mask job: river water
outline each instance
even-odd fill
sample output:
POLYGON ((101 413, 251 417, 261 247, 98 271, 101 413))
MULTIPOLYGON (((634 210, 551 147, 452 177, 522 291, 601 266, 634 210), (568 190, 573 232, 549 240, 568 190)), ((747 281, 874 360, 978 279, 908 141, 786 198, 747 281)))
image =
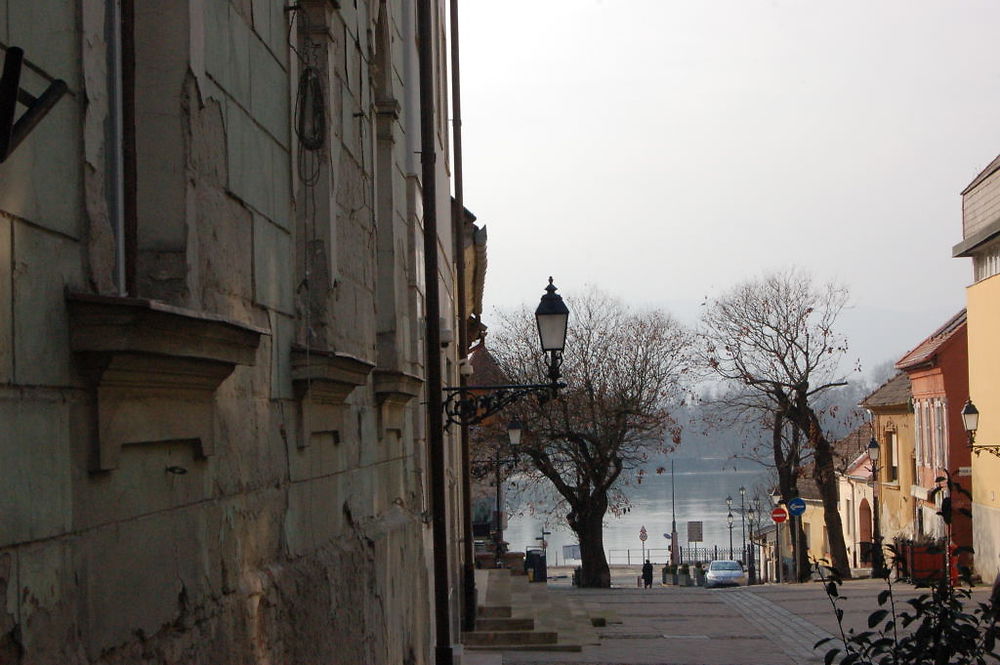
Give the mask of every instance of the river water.
MULTIPOLYGON (((739 487, 746 486, 748 501, 756 487, 763 487, 768 474, 760 467, 722 471, 709 469, 719 466, 704 460, 677 460, 673 475, 673 506, 671 500, 671 473, 647 476, 641 484, 623 488, 631 504, 630 510, 618 518, 609 512, 605 519, 604 544, 610 563, 641 562, 643 547, 639 537, 640 529, 644 526, 648 535, 645 545, 647 555, 653 562, 664 562, 668 557, 669 540, 663 536, 671 531, 672 507, 675 512, 679 544, 688 547, 688 521, 701 521, 703 526, 703 541, 693 545, 729 547, 730 532, 727 521, 726 496, 733 496, 734 511, 733 544, 738 550, 742 542, 742 528, 739 510, 740 500, 739 487)), ((508 506, 513 512, 504 535, 512 551, 522 551, 539 546, 539 538, 543 528, 551 533, 546 536, 548 565, 575 564, 578 560, 565 558, 563 546, 576 544, 575 534, 566 526, 564 517, 524 514, 524 507, 508 506)), ((762 506, 768 520, 771 506, 762 506)))

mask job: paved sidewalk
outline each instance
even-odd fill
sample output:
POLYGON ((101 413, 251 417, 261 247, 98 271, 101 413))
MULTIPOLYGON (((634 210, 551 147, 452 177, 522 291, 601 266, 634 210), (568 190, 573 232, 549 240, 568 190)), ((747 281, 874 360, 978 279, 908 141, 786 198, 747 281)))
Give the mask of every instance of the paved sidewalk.
MULTIPOLYGON (((616 665, 814 665, 822 663, 827 646, 814 651, 812 646, 823 637, 840 634, 833 608, 820 583, 789 585, 772 584, 745 588, 708 590, 695 587, 656 586, 648 590, 635 588, 635 570, 614 571, 614 583, 622 585, 608 590, 574 589, 561 579, 549 584, 550 593, 565 596, 565 601, 605 612, 611 611, 622 621, 597 629, 600 645, 584 646, 582 653, 504 652, 471 657, 467 651, 461 665, 578 665, 589 664, 616 665)), ((859 580, 846 582, 841 589, 846 628, 865 629, 868 614, 877 608, 877 594, 886 587, 881 580, 859 580)), ((909 585, 896 584, 897 603, 920 592, 909 585)), ((976 596, 988 594, 988 587, 976 590, 976 596)))
POLYGON ((759 623, 746 618, 745 614, 759 611, 747 604, 756 602, 758 607, 767 606, 771 616, 779 616, 782 609, 763 598, 756 598, 748 589, 708 590, 697 588, 657 587, 649 590, 631 588, 603 590, 553 588, 550 593, 567 595, 570 602, 578 603, 594 611, 613 612, 621 622, 597 628, 600 645, 586 646, 581 653, 501 652, 502 661, 471 660, 468 651, 462 665, 584 664, 645 665, 796 665, 823 661, 802 659, 803 650, 793 651, 788 645, 772 640, 762 631, 759 623), (746 602, 733 601, 737 594, 748 596, 746 602))
MULTIPOLYGON (((733 590, 721 596, 728 604, 739 611, 743 618, 756 627, 762 635, 767 635, 795 663, 815 663, 823 662, 822 655, 827 649, 814 650, 814 645, 821 639, 833 637, 829 632, 767 599, 764 595, 745 588, 733 590)), ((828 606, 826 611, 833 612, 833 608, 828 606)))

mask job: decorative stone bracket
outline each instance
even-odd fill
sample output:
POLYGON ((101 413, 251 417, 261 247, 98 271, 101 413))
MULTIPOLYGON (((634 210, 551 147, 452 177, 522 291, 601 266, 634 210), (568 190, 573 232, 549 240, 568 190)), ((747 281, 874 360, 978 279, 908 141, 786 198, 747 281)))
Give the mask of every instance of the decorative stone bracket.
POLYGON ((343 426, 342 415, 344 402, 354 389, 366 383, 368 376, 374 368, 374 364, 350 355, 326 349, 307 348, 300 345, 293 345, 291 352, 292 380, 300 406, 300 421, 298 429, 298 448, 306 448, 315 434, 333 431, 335 441, 343 426))
POLYGON ((380 426, 382 431, 390 430, 402 433, 403 428, 403 419, 405 408, 409 402, 419 395, 424 381, 416 376, 399 371, 379 369, 375 371, 375 392, 380 408, 380 426))
POLYGON ((96 407, 91 465, 92 470, 116 469, 122 446, 135 443, 190 441, 200 457, 214 453, 214 398, 216 390, 238 365, 254 365, 260 338, 267 330, 207 313, 188 310, 157 301, 135 298, 72 293, 66 295, 70 319, 70 344, 82 373, 95 391, 96 407))

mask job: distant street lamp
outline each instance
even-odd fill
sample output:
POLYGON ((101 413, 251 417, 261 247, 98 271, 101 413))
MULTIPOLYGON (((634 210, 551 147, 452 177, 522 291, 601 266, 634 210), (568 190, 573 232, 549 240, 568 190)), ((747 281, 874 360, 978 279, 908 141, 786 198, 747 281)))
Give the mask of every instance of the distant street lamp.
POLYGON ((873 499, 874 503, 873 520, 873 526, 872 571, 873 577, 885 576, 885 569, 881 538, 879 516, 879 476, 880 468, 877 463, 880 455, 879 443, 872 437, 867 447, 867 453, 870 460, 873 482, 873 499))
MULTIPOLYGON (((732 559, 733 549, 732 533, 734 521, 734 517, 731 511, 727 514, 727 520, 729 531, 729 544, 730 556, 732 559)), ((731 503, 731 498, 727 498, 727 503, 731 503)))
POLYGON ((754 525, 758 515, 752 505, 747 511, 746 515, 750 525, 750 535, 749 560, 749 584, 756 584, 755 552, 754 531, 754 525))
POLYGON ((744 486, 740 486, 739 490, 741 497, 740 511, 741 515, 742 548, 742 558, 745 564, 748 558, 746 551, 747 550, 746 541, 745 504, 745 500, 746 490, 744 486))
POLYGON ((495 449, 495 454, 493 460, 474 460, 473 475, 480 478, 486 475, 491 466, 494 472, 495 492, 495 505, 494 534, 495 562, 497 569, 503 566, 503 510, 502 501, 503 467, 517 463, 518 449, 521 441, 523 428, 519 421, 515 420, 508 425, 507 430, 510 456, 504 458, 502 444, 498 443, 495 449), (478 473, 474 470, 477 468, 482 469, 478 473))

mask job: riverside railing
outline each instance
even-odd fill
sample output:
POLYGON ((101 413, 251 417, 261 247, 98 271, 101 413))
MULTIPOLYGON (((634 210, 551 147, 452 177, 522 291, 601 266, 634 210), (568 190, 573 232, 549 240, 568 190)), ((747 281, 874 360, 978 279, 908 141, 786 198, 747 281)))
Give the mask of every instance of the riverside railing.
MULTIPOLYGON (((738 547, 731 548, 720 546, 679 546, 680 563, 692 564, 698 562, 706 562, 718 559, 727 559, 742 560, 742 550, 738 547)), ((643 550, 638 548, 634 549, 610 549, 606 551, 608 563, 613 565, 618 564, 632 565, 643 563, 643 550)), ((647 559, 654 563, 668 563, 670 558, 669 548, 646 548, 644 552, 647 559)))

